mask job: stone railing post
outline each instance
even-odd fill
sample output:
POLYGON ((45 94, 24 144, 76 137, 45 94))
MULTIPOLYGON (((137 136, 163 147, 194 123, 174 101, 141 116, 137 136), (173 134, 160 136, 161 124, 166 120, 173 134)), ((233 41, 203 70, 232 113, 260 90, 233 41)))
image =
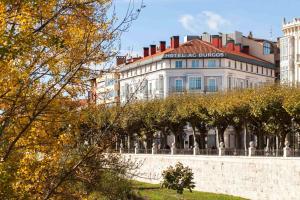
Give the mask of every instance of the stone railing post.
POLYGON ((290 157, 291 155, 291 148, 289 147, 289 143, 287 140, 285 143, 285 147, 283 149, 283 157, 290 157))
POLYGON ((136 143, 134 144, 135 150, 135 154, 138 154, 139 148, 138 147, 138 143, 136 143))
POLYGON ((175 155, 177 150, 176 147, 175 142, 173 142, 171 148, 171 155, 175 155))
POLYGON ((157 154, 157 152, 158 148, 156 143, 153 143, 152 148, 152 155, 157 154))
POLYGON ((195 145, 193 149, 193 155, 199 155, 200 153, 200 151, 199 146, 197 142, 195 142, 195 145))
POLYGON ((251 156, 249 157, 254 156, 255 156, 256 149, 253 141, 252 141, 248 144, 250 145, 249 150, 249 155, 247 156, 251 156))
POLYGON ((123 144, 122 142, 120 145, 120 154, 123 154, 124 153, 124 149, 123 144))
POLYGON ((263 150, 265 151, 265 155, 268 156, 270 155, 270 150, 268 146, 263 150))
POLYGON ((220 142, 219 147, 219 156, 225 156, 225 147, 224 142, 220 142))

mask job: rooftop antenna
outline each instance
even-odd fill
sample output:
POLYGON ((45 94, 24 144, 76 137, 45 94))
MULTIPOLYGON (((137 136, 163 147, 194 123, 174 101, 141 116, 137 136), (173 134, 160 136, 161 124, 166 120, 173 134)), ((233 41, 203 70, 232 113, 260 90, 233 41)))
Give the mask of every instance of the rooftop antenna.
POLYGON ((273 41, 273 29, 271 25, 270 34, 270 40, 273 41))

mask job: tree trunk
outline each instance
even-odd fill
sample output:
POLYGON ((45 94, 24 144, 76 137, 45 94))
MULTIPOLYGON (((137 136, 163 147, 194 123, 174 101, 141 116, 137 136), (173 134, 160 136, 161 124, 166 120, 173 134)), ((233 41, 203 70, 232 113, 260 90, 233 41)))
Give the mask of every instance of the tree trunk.
POLYGON ((196 133, 195 128, 196 127, 192 126, 193 134, 193 141, 194 139, 193 143, 193 147, 197 146, 196 145, 197 143, 199 147, 199 145, 196 139, 196 133))
POLYGON ((206 133, 200 133, 200 144, 199 145, 200 149, 205 149, 206 148, 205 143, 206 145, 205 141, 205 137, 206 133))
POLYGON ((258 142, 257 148, 260 150, 264 149, 264 136, 262 132, 261 132, 257 134, 257 144, 258 142))
POLYGON ((287 134, 283 133, 280 135, 280 141, 279 148, 282 149, 285 147, 285 143, 286 137, 287 134))
POLYGON ((164 128, 161 132, 161 149, 166 149, 167 143, 167 137, 165 133, 165 132, 164 128))
POLYGON ((224 143, 224 133, 226 129, 222 128, 216 128, 218 129, 219 143, 222 142, 224 143))
POLYGON ((217 127, 216 130, 216 148, 218 148, 220 143, 219 138, 219 131, 217 127))
POLYGON ((240 149, 241 147, 241 140, 240 129, 236 129, 235 134, 235 147, 236 149, 240 149))
POLYGON ((244 148, 247 153, 248 145, 247 137, 248 133, 248 128, 246 123, 244 123, 244 148))

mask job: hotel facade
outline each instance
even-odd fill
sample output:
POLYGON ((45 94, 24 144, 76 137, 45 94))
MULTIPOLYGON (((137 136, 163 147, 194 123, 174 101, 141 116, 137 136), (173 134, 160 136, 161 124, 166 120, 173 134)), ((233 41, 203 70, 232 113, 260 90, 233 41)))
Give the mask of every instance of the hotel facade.
POLYGON ((269 55, 263 54, 264 46, 260 43, 251 38, 245 37, 237 32, 232 36, 226 35, 226 40, 224 43, 224 36, 216 35, 190 36, 185 38, 185 42, 182 45, 178 36, 172 36, 170 43, 170 47, 166 49, 166 42, 162 41, 158 47, 154 45, 144 48, 144 54, 143 58, 138 59, 133 62, 129 62, 119 65, 120 79, 120 98, 121 104, 133 100, 147 100, 157 98, 164 98, 172 94, 184 92, 199 93, 207 93, 237 89, 257 87, 264 84, 274 83, 276 76, 275 57, 270 50, 269 55), (243 45, 248 40, 252 41, 256 45, 251 44, 243 45), (251 55, 251 52, 259 52, 259 48, 262 54, 251 55), (239 39, 238 43, 233 39, 239 39))

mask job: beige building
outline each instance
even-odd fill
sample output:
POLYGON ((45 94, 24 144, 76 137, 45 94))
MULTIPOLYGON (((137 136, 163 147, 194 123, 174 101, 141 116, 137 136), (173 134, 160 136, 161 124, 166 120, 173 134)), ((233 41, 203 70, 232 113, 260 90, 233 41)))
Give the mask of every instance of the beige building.
POLYGON ((114 105, 119 105, 120 100, 119 95, 120 97, 119 77, 120 79, 119 73, 115 70, 111 71, 102 71, 99 76, 90 80, 91 84, 91 89, 89 94, 89 98, 90 102, 97 104, 114 105))

